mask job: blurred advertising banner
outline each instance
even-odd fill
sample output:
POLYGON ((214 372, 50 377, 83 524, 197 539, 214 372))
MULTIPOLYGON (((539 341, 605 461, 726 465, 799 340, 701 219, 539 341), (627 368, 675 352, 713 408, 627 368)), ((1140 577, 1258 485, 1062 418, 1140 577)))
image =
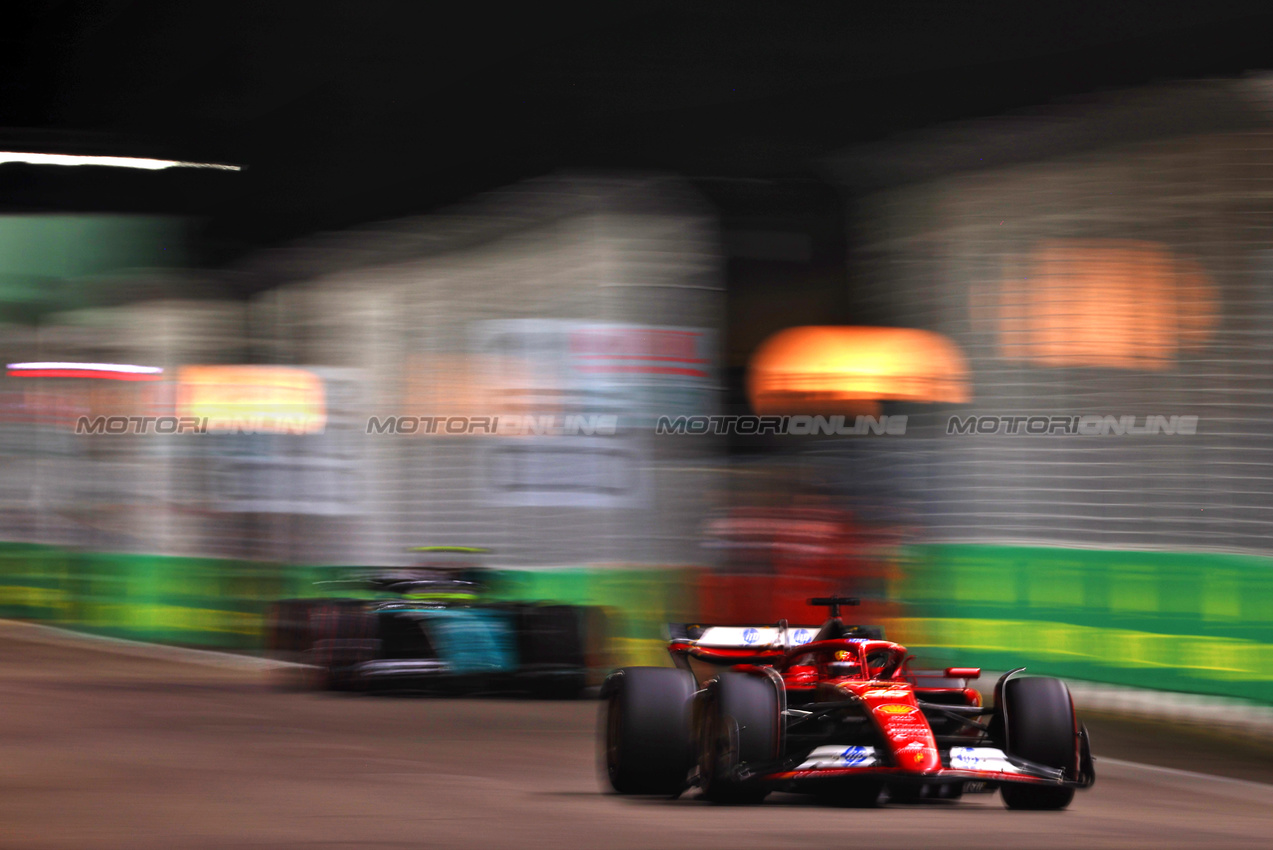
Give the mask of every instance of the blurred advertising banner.
POLYGON ((717 344, 716 333, 712 329, 545 319, 517 319, 475 322, 473 337, 476 351, 492 371, 490 385, 497 395, 495 400, 512 410, 536 408, 534 412, 551 412, 544 407, 619 414, 625 427, 643 427, 659 415, 698 414, 712 407, 717 344))
POLYGON ((715 333, 709 329, 550 319, 481 320, 470 324, 470 355, 437 354, 412 357, 407 383, 407 409, 426 414, 417 432, 434 437, 455 433, 427 414, 460 414, 480 418, 482 427, 466 429, 464 435, 483 434, 509 438, 485 442, 478 464, 485 477, 485 501, 493 505, 592 508, 632 508, 649 500, 649 483, 644 471, 654 457, 643 424, 666 412, 693 412, 709 409, 713 387, 715 333))

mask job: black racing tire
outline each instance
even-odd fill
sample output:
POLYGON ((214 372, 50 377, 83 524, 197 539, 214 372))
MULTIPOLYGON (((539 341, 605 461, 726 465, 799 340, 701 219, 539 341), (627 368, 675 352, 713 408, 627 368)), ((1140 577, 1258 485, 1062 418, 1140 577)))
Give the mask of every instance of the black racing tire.
POLYGON ((526 605, 515 608, 515 619, 518 635, 519 668, 532 683, 532 690, 535 695, 547 698, 571 699, 578 697, 587 684, 587 669, 585 659, 585 609, 577 606, 559 605, 526 605))
POLYGON ((276 658, 281 657, 285 640, 285 630, 284 625, 290 617, 288 609, 293 600, 283 600, 268 604, 263 612, 262 633, 263 648, 267 657, 276 658))
POLYGON ((270 678, 273 685, 283 690, 291 691, 312 688, 316 683, 313 671, 307 668, 291 665, 308 664, 312 661, 310 650, 315 640, 313 624, 314 613, 329 600, 319 598, 281 600, 270 604, 265 611, 263 632, 264 646, 266 657, 286 663, 271 671, 270 678))
POLYGON ((584 606, 579 610, 582 622, 583 662, 588 686, 596 686, 601 684, 610 670, 615 669, 612 647, 612 638, 616 633, 617 613, 602 606, 584 606))
POLYGON ((322 599, 287 599, 272 603, 267 607, 264 618, 264 643, 266 652, 269 657, 285 660, 295 660, 311 645, 310 614, 314 607, 323 603, 322 599))
POLYGON ((691 737, 693 697, 698 684, 690 672, 675 668, 629 667, 612 672, 603 685, 600 724, 602 767, 610 787, 619 794, 677 796, 685 789, 693 757, 691 737))
MULTIPOLYGON (((1072 698, 1066 686, 1060 679, 1041 677, 1021 677, 1007 680, 1003 689, 1004 713, 1003 718, 1008 752, 1036 763, 1073 772, 1076 763, 1078 742, 1072 698)), ((1000 788, 1005 807, 1023 810, 1059 810, 1069 805, 1074 796, 1074 788, 1053 786, 1004 783, 1000 788)))
POLYGON ((310 650, 310 657, 314 664, 313 685, 320 690, 349 691, 358 689, 360 683, 353 669, 358 662, 370 659, 371 655, 365 647, 378 638, 379 631, 377 615, 363 601, 354 599, 325 600, 313 610, 311 621, 314 625, 314 642, 310 650))
POLYGON ((781 745, 781 704, 776 684, 765 675, 734 671, 721 673, 709 686, 702 708, 699 741, 699 769, 704 799, 717 803, 740 804, 758 803, 768 795, 769 790, 755 780, 739 780, 734 773, 741 766, 772 761, 778 757, 781 745))
POLYGON ((262 627, 262 638, 263 648, 267 657, 278 657, 281 632, 281 626, 288 601, 280 601, 268 604, 263 612, 262 627))

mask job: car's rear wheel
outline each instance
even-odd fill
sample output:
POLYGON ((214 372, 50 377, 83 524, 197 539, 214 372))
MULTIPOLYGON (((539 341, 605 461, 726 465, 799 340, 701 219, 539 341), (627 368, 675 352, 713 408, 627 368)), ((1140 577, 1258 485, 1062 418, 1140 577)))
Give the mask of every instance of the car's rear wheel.
MULTIPOLYGON (((1042 765, 1072 771, 1077 760, 1077 745, 1076 726, 1071 696, 1065 684, 1060 679, 1040 677, 1009 678, 1003 689, 1004 710, 1002 719, 1009 753, 1042 765)), ((1074 788, 1048 785, 1005 784, 1000 788, 1004 804, 1010 809, 1041 810, 1058 810, 1069 805, 1074 795, 1074 788)))
POLYGON ((378 616, 359 599, 327 600, 313 612, 311 621, 314 625, 314 643, 309 652, 314 665, 312 671, 314 686, 320 689, 342 691, 355 689, 359 683, 354 667, 361 661, 368 660, 375 654, 368 649, 378 638, 378 616))
POLYGON ((603 705, 601 723, 603 764, 607 780, 615 792, 622 794, 678 795, 685 788, 693 757, 691 738, 692 699, 698 686, 692 674, 680 668, 629 667, 614 671, 602 687, 603 705))
POLYGON ((584 652, 584 609, 575 606, 555 605, 520 605, 515 609, 520 670, 535 695, 546 698, 576 698, 586 686, 587 680, 584 652))
POLYGON ((312 648, 319 635, 314 624, 318 622, 317 614, 333 601, 320 598, 278 600, 267 607, 264 617, 264 643, 267 657, 284 663, 271 672, 270 678, 274 685, 285 690, 305 689, 315 687, 320 677, 311 665, 314 659, 312 648))
POLYGON ((704 797, 712 802, 741 804, 761 802, 769 791, 754 778, 739 777, 739 768, 776 760, 780 747, 781 704, 775 683, 766 676, 730 671, 721 674, 710 686, 703 702, 699 739, 699 772, 704 797))
POLYGON ((615 667, 612 657, 612 637, 617 634, 618 614, 612 610, 601 606, 585 606, 580 609, 583 626, 583 659, 586 681, 589 686, 596 686, 603 682, 606 674, 615 667))

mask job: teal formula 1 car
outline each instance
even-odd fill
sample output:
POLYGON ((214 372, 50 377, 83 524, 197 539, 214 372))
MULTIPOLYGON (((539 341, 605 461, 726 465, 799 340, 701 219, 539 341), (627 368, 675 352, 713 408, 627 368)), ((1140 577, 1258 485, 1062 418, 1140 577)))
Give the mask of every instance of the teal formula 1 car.
POLYGON ((601 671, 598 649, 604 633, 604 618, 599 608, 545 603, 507 602, 486 599, 479 568, 350 568, 334 579, 319 584, 330 591, 344 590, 351 595, 285 600, 271 604, 266 621, 267 649, 272 657, 301 664, 299 678, 310 687, 333 690, 405 689, 431 691, 521 691, 543 696, 574 697, 590 684, 590 670, 601 671))

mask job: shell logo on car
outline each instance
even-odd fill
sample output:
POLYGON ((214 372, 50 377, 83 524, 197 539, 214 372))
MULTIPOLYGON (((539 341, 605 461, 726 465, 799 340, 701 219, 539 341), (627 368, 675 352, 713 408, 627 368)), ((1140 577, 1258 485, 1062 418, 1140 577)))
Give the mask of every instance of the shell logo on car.
POLYGON ((875 710, 884 714, 897 715, 909 714, 917 711, 916 707, 911 705, 896 703, 876 706, 875 710))

